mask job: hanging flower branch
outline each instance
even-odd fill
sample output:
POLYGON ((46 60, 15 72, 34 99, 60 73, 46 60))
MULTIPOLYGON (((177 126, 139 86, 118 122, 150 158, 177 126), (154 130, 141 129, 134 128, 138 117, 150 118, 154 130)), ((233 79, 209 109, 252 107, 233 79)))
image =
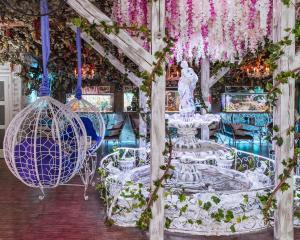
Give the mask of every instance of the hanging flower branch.
MULTIPOLYGON (((249 51, 255 52, 259 44, 264 44, 265 38, 271 34, 272 12, 272 0, 251 0, 247 1, 235 0, 230 1, 218 0, 198 1, 200 0, 186 0, 178 2, 174 0, 168 0, 166 3, 166 27, 170 37, 176 40, 175 45, 174 54, 178 62, 184 59, 191 61, 195 60, 198 62, 200 58, 209 57, 211 61, 221 60, 234 62, 237 58, 240 59, 249 51)), ((117 11, 113 13, 115 18, 118 16, 122 23, 133 25, 140 25, 141 21, 137 20, 133 13, 146 13, 145 8, 147 0, 140 0, 139 4, 134 4, 136 0, 130 0, 128 5, 124 5, 117 11)), ((116 1, 115 8, 118 8, 118 1, 116 1)))

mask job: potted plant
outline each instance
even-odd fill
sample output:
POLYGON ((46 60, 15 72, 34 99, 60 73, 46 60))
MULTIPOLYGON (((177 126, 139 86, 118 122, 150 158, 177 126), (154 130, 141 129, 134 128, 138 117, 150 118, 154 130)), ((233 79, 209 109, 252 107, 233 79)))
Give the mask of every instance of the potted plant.
POLYGON ((230 169, 232 166, 235 158, 235 154, 234 151, 229 151, 224 154, 225 155, 220 155, 216 160, 216 165, 220 167, 230 169))
POLYGON ((119 156, 117 160, 118 164, 120 170, 124 171, 128 171, 133 169, 136 165, 135 161, 135 157, 134 156, 126 157, 126 153, 125 150, 121 149, 119 152, 119 156))

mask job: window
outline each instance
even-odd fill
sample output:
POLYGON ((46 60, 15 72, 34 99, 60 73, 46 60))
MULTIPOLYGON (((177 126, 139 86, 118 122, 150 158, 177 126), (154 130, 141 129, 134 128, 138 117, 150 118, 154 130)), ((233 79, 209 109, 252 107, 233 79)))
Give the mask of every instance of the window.
POLYGON ((122 111, 127 112, 132 112, 137 111, 138 106, 138 102, 136 97, 133 92, 132 92, 126 91, 128 92, 124 92, 124 110, 122 111))

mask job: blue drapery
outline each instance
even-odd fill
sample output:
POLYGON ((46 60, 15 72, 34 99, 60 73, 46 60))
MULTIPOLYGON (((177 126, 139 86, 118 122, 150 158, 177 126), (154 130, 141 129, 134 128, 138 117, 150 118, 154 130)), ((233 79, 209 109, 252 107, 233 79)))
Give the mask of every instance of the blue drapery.
POLYGON ((77 70, 78 74, 77 85, 75 96, 78 100, 80 100, 82 96, 82 69, 81 52, 81 33, 80 28, 77 28, 76 35, 76 39, 77 57, 77 70))
POLYGON ((50 40, 49 23, 49 19, 48 15, 44 15, 48 13, 48 5, 47 0, 41 0, 40 3, 40 11, 42 15, 40 20, 41 22, 41 36, 42 46, 43 76, 42 83, 39 90, 39 96, 49 96, 50 94, 50 86, 47 67, 50 54, 50 40))

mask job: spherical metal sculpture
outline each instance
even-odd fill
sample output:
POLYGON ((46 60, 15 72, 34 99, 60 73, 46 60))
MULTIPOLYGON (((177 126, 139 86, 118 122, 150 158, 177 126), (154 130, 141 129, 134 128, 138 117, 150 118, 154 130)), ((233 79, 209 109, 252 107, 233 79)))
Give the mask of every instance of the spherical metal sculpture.
POLYGON ((85 128, 80 118, 64 105, 49 96, 40 97, 40 98, 17 114, 8 127, 4 139, 4 156, 7 164, 12 173, 21 181, 28 186, 42 189, 47 188, 53 188, 59 185, 67 183, 80 169, 86 156, 87 142, 87 136, 85 128))
POLYGON ((99 147, 100 147, 102 142, 103 142, 105 131, 105 123, 102 116, 100 110, 94 106, 94 105, 82 98, 80 100, 76 98, 74 98, 67 104, 72 111, 78 114, 80 118, 83 123, 87 133, 88 138, 90 138, 91 143, 88 149, 87 150, 87 154, 90 155, 96 152, 99 147))

